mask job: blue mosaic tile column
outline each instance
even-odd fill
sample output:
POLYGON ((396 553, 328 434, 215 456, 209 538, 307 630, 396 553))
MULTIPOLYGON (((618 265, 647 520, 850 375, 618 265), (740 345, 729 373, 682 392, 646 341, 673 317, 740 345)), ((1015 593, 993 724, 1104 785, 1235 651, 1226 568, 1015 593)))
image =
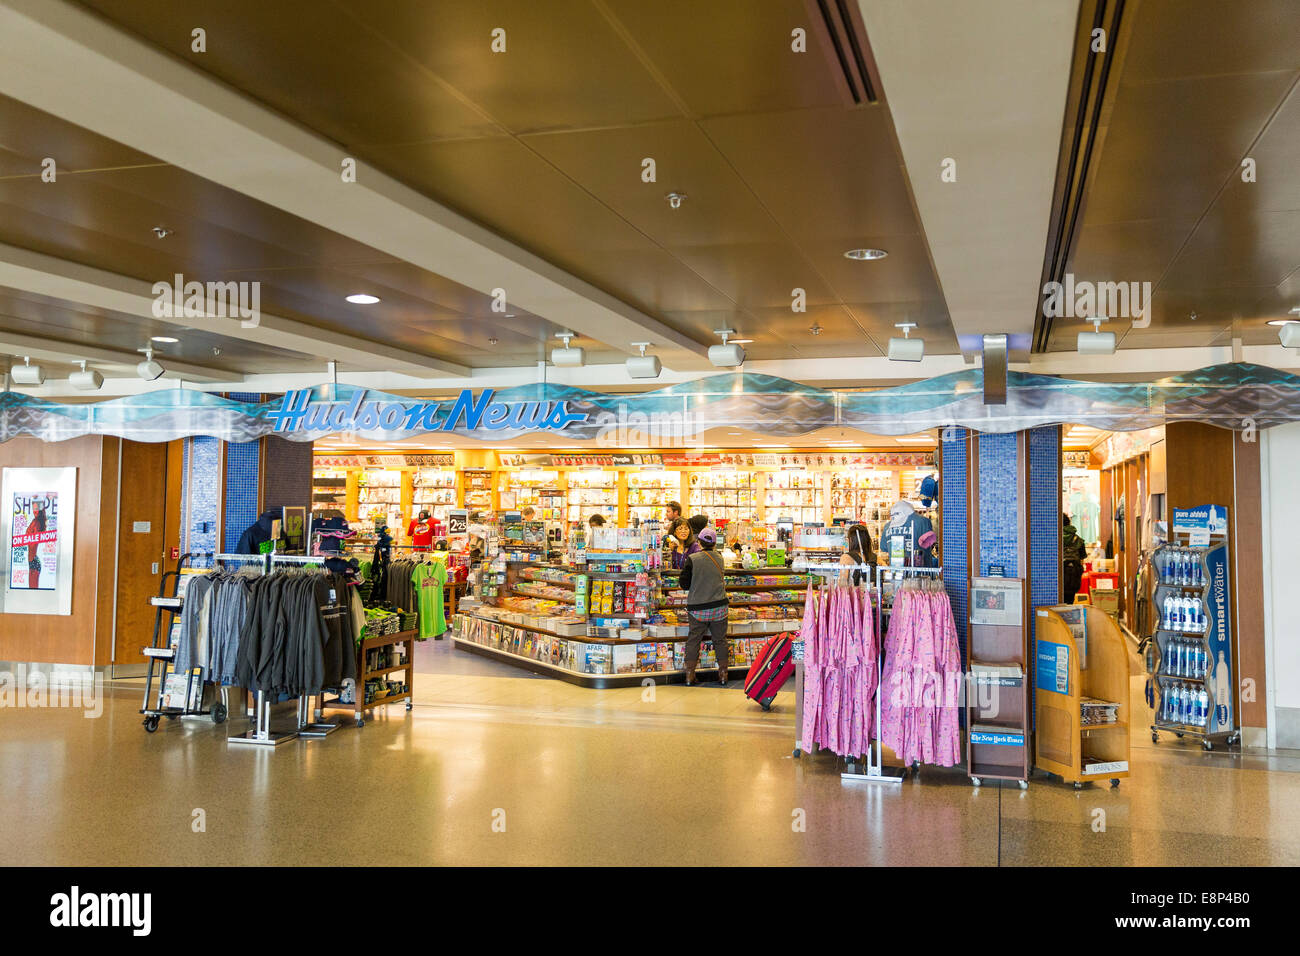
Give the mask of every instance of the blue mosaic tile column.
MULTIPOLYGON (((242 533, 257 520, 259 512, 261 442, 226 443, 223 497, 224 506, 223 551, 233 552, 242 533)), ((243 402, 259 402, 262 396, 254 393, 232 393, 227 396, 233 400, 243 402)))
POLYGON ((187 552, 211 552, 217 550, 217 526, 221 494, 221 476, 220 471, 221 443, 217 438, 195 437, 184 442, 182 511, 183 515, 183 550, 187 552))
POLYGON ((979 509, 979 567, 977 576, 988 576, 990 566, 997 565, 1005 569, 1005 577, 1020 577, 1018 523, 1022 490, 1019 485, 1018 437, 1016 433, 981 434, 979 441, 978 505, 979 509))
POLYGON ((1042 427, 1027 432, 1029 464, 1030 601, 1031 608, 1057 605, 1060 600, 1059 576, 1060 560, 1061 502, 1060 497, 1061 459, 1060 430, 1056 427, 1042 427))
POLYGON ((940 450, 942 550, 943 577, 956 624, 963 662, 966 658, 969 583, 968 548, 969 520, 967 506, 968 465, 967 456, 967 430, 958 428, 944 429, 940 450))

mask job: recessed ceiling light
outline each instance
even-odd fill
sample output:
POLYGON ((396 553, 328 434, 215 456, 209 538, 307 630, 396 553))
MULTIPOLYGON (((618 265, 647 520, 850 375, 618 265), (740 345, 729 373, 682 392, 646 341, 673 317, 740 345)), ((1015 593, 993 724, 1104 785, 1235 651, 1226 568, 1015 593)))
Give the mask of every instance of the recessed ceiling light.
POLYGON ((152 336, 151 341, 156 343, 165 344, 174 344, 179 342, 178 338, 167 336, 152 336))
POLYGON ((373 304, 377 303, 381 300, 373 295, 361 293, 346 295, 346 301, 355 304, 373 304))
POLYGON ((846 251, 843 255, 847 258, 858 260, 873 260, 885 258, 888 253, 884 250, 872 248, 859 248, 846 251))

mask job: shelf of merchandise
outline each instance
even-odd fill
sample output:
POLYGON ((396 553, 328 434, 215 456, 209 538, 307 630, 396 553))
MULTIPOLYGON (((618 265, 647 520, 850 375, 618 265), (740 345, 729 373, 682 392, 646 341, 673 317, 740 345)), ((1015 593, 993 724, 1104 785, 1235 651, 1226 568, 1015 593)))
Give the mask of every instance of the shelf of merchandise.
POLYGON ((363 639, 357 646, 356 688, 357 700, 353 703, 346 703, 336 699, 322 701, 321 710, 336 710, 340 709, 352 711, 358 728, 364 725, 365 711, 380 706, 405 701, 407 710, 412 710, 415 643, 418 631, 410 630, 363 639), (388 695, 368 701, 364 700, 364 690, 367 681, 397 670, 405 670, 407 691, 388 695), (374 671, 367 671, 365 664, 367 652, 395 644, 406 644, 405 663, 399 666, 382 668, 374 671))
POLYGON ((759 520, 762 476, 753 472, 737 471, 709 471, 690 474, 688 489, 688 501, 684 502, 685 514, 707 514, 715 523, 748 521, 755 522, 759 520))
POLYGON ((825 482, 825 473, 815 471, 786 470, 769 474, 764 503, 765 522, 773 526, 781 517, 790 517, 795 525, 824 523, 826 519, 825 482))
POLYGON ((1054 662, 1054 673, 1039 676, 1036 698, 1035 766, 1080 789, 1086 782, 1108 780, 1113 788, 1130 775, 1130 679, 1128 641, 1109 616, 1099 609, 1081 605, 1036 609, 1037 660, 1054 662), (1088 724, 1082 723, 1082 710, 1088 700, 1114 706, 1115 721, 1088 724))
POLYGON ((1232 666, 1234 655, 1226 602, 1228 567, 1226 528, 1217 541, 1205 546, 1193 546, 1188 535, 1180 535, 1178 541, 1161 545, 1151 558, 1156 580, 1152 603, 1155 626, 1151 641, 1155 645, 1152 678, 1156 695, 1154 720, 1150 727, 1153 744, 1159 741, 1160 730, 1198 740, 1209 751, 1217 740, 1227 746, 1240 740, 1234 713, 1232 666), (1165 601, 1193 604, 1180 612, 1176 607, 1167 616, 1165 601), (1181 576, 1194 573, 1193 581, 1181 576))
POLYGON ((348 479, 346 470, 338 469, 315 469, 312 476, 312 513, 335 510, 346 513, 347 509, 347 491, 348 479))
POLYGON ((560 474, 553 470, 522 469, 518 471, 504 471, 498 477, 498 506, 501 511, 521 511, 526 507, 534 507, 538 512, 537 519, 561 521, 563 517, 562 513, 555 513, 553 499, 557 496, 563 496, 560 474))
POLYGON ((608 524, 619 525, 619 475, 614 471, 572 471, 568 476, 566 498, 566 513, 565 520, 571 523, 585 523, 592 513, 601 513, 608 524))
POLYGON ((681 472, 648 470, 627 473, 627 523, 640 523, 665 517, 665 506, 670 501, 681 501, 681 472))
POLYGON ((447 513, 458 506, 459 497, 456 471, 449 469, 422 468, 414 470, 411 476, 411 504, 408 514, 409 518, 416 518, 421 510, 428 510, 433 518, 446 524, 448 517, 447 513))
POLYGON ((400 470, 367 469, 358 474, 356 520, 372 525, 375 518, 382 515, 390 529, 404 529, 403 516, 403 474, 400 470))
POLYGON ((463 473, 463 495, 464 507, 470 511, 489 512, 496 510, 494 500, 492 474, 488 469, 466 469, 463 473))
POLYGON ((885 470, 848 470, 830 475, 830 509, 833 522, 843 519, 846 524, 861 523, 866 525, 871 534, 873 542, 879 539, 880 532, 888 522, 890 509, 900 496, 899 478, 896 472, 885 470))

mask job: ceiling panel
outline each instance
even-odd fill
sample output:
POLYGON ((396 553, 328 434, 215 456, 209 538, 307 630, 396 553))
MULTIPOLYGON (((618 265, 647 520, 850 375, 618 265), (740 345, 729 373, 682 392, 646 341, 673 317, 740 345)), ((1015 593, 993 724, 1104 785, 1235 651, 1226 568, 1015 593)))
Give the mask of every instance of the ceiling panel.
POLYGON ((708 0, 707 4, 694 0, 602 0, 601 4, 614 15, 693 114, 701 116, 843 105, 802 0, 708 0), (791 50, 791 31, 798 26, 808 31, 808 52, 799 54, 791 50))
MULTIPOLYGON (((428 71, 377 38, 368 24, 382 6, 371 1, 363 5, 332 0, 225 0, 217 5, 205 0, 81 0, 85 6, 290 117, 305 118, 312 129, 345 146, 489 135, 500 129, 482 110, 467 102, 448 86, 431 80, 428 71), (207 31, 207 52, 191 51, 191 31, 198 25, 207 31)), ((483 34, 481 48, 487 51, 488 37, 483 34)))
POLYGON ((1125 63, 1124 82, 1139 83, 1189 76, 1220 75, 1277 71, 1288 72, 1296 70, 1296 38, 1300 33, 1300 10, 1294 0, 1252 0, 1226 3, 1221 0, 1144 0, 1136 6, 1135 33, 1143 42, 1132 49, 1125 63), (1165 38, 1163 43, 1147 42, 1155 38, 1165 38))

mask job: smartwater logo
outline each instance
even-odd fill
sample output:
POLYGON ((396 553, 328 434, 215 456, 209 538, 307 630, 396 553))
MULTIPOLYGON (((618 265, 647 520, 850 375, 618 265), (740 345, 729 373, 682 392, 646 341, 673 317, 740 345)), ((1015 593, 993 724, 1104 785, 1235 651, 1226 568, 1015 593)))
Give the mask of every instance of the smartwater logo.
POLYGON ((151 935, 151 893, 82 893, 75 884, 68 893, 58 893, 51 897, 50 925, 57 928, 131 928, 136 937, 151 935))
POLYGON ((1065 282, 1047 282, 1043 288, 1043 316, 1050 318, 1090 318, 1094 317, 1130 319, 1132 328, 1147 328, 1150 324, 1151 282, 1076 282, 1072 273, 1064 275, 1065 282))
POLYGON ((155 298, 151 311, 156 318, 239 318, 243 328, 257 327, 260 323, 260 281, 199 282, 193 280, 186 282, 182 274, 175 274, 172 285, 164 281, 155 282, 151 288, 155 298))

